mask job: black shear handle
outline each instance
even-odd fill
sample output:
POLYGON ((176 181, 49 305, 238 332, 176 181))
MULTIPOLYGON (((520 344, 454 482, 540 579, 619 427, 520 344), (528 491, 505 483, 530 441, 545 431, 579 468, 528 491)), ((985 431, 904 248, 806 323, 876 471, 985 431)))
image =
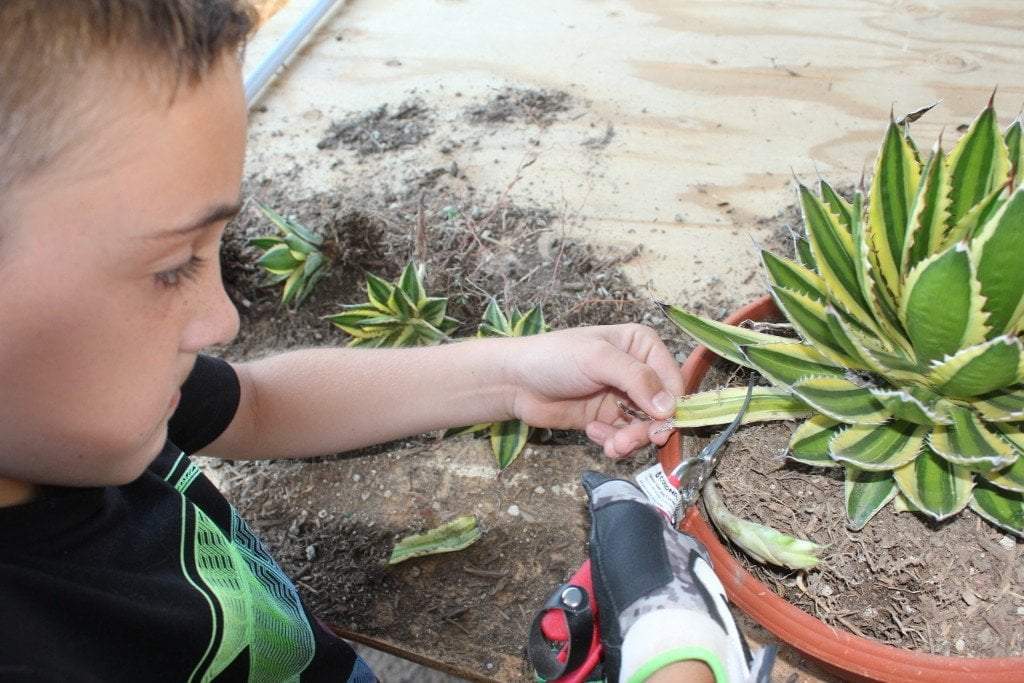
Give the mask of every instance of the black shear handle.
POLYGON ((592 611, 586 591, 581 587, 570 584, 564 584, 556 589, 535 616, 530 629, 528 644, 528 657, 537 674, 546 681, 552 681, 580 667, 587 657, 594 631, 592 611), (569 637, 566 661, 562 662, 558 658, 559 650, 553 650, 542 630, 542 621, 546 613, 552 610, 559 610, 564 616, 568 627, 569 637))

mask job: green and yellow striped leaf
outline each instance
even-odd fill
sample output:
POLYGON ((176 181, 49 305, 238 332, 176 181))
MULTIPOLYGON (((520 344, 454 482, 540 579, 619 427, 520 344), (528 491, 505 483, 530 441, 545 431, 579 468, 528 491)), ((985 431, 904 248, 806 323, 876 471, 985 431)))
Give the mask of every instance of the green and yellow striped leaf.
POLYGON ((393 565, 413 558, 462 550, 478 540, 482 534, 475 516, 461 516, 445 524, 426 532, 405 537, 396 544, 387 563, 393 565))
POLYGON ((409 297, 405 290, 399 286, 392 289, 391 295, 388 301, 388 309, 403 320, 414 317, 416 313, 416 304, 409 297))
POLYGON ((511 336, 512 330, 510 322, 495 299, 492 296, 485 310, 480 328, 480 332, 482 336, 511 336))
POLYGON ((872 321, 873 325, 865 325, 859 321, 855 320, 859 327, 875 337, 882 346, 890 351, 912 356, 912 349, 900 322, 894 296, 881 275, 881 267, 873 247, 870 223, 864 220, 862 209, 863 197, 857 192, 854 196, 854 212, 853 233, 857 249, 855 264, 862 300, 866 302, 866 310, 872 321))
POLYGON ((843 346, 833 337, 828 319, 826 306, 822 302, 802 293, 775 286, 772 291, 778 305, 786 318, 803 339, 809 343, 813 348, 830 362, 836 365, 864 369, 863 365, 846 354, 843 346))
POLYGON ((496 457, 499 470, 503 470, 507 467, 519 456, 526 444, 529 437, 530 427, 520 420, 510 420, 491 424, 490 430, 490 442, 492 450, 496 457))
POLYGON ((513 336, 529 336, 542 333, 545 329, 545 323, 541 307, 538 306, 533 308, 525 314, 520 317, 513 325, 513 336))
POLYGON ((371 273, 366 273, 368 298, 371 305, 383 312, 387 312, 391 310, 388 305, 395 287, 390 283, 383 279, 371 273))
POLYGON ((986 329, 979 288, 971 266, 968 250, 961 242, 951 248, 923 260, 909 273, 900 303, 899 313, 919 361, 924 362, 939 359, 954 354, 962 348, 984 341, 986 329))
POLYGON ((264 250, 268 250, 278 245, 283 244, 283 240, 277 237, 271 236, 261 236, 248 239, 248 244, 257 248, 264 250))
POLYGON ((832 339, 847 360, 846 365, 852 369, 871 370, 876 370, 876 364, 870 358, 865 355, 866 350, 864 343, 860 341, 851 330, 843 315, 830 305, 825 310, 825 320, 832 339))
POLYGON ((999 130, 994 109, 991 102, 972 124, 950 153, 947 161, 951 183, 951 220, 954 225, 977 204, 996 189, 1006 183, 1009 177, 1010 163, 1007 146, 999 130))
POLYGON ((282 293, 282 303, 286 305, 290 303, 295 298, 303 283, 303 270, 296 267, 286 280, 282 293))
POLYGON ((925 379, 916 363, 906 358, 901 350, 895 348, 890 352, 882 349, 878 338, 865 333, 854 325, 848 323, 844 317, 833 309, 827 318, 834 338, 845 348, 849 347, 848 355, 858 358, 860 363, 857 367, 863 367, 884 377, 896 385, 911 384, 926 384, 925 379))
POLYGON ((268 206, 256 201, 257 206, 264 215, 285 235, 293 234, 312 245, 319 247, 323 244, 323 237, 312 232, 296 221, 290 220, 282 216, 268 206))
POLYGON ((903 466, 916 459, 923 447, 928 427, 905 422, 896 421, 880 425, 853 425, 837 433, 830 443, 829 448, 832 458, 852 465, 859 469, 869 471, 889 471, 903 466))
POLYGON ((808 269, 817 272, 817 266, 809 241, 804 237, 794 237, 794 250, 801 264, 808 269))
POLYGON ((937 520, 945 519, 961 511, 969 502, 974 484, 969 469, 949 462, 939 455, 926 448, 916 460, 894 471, 893 476, 900 490, 914 506, 926 514, 937 520))
POLYGON ((862 470, 850 465, 845 466, 845 500, 849 529, 856 531, 861 530, 876 513, 897 495, 898 490, 891 472, 862 470))
POLYGON ((424 297, 419 307, 419 316, 424 320, 436 327, 440 327, 444 321, 447 309, 448 299, 443 297, 424 297))
POLYGON ((898 513, 909 512, 919 512, 919 509, 915 506, 901 493, 897 492, 897 493, 893 500, 893 510, 898 513))
POLYGON ((970 504, 972 510, 991 523, 1019 537, 1024 538, 1024 494, 1002 490, 983 481, 979 481, 974 491, 970 504))
POLYGON ((795 382, 791 388, 794 394, 810 406, 826 416, 848 424, 877 425, 885 423, 891 417, 884 407, 871 393, 868 389, 861 387, 842 377, 813 377, 795 382))
POLYGON ((946 396, 961 398, 971 398, 1008 388, 1022 380, 1021 371, 1024 366, 1024 349, 1018 337, 1002 336, 961 350, 954 355, 941 361, 934 361, 927 377, 937 391, 946 396))
POLYGON ((315 246, 309 243, 295 235, 285 235, 283 240, 288 246, 297 260, 304 260, 306 255, 313 253, 317 251, 315 246))
POLYGON ((702 500, 709 517, 719 531, 747 554, 759 562, 795 569, 809 569, 816 566, 825 547, 806 540, 798 539, 761 524, 740 518, 728 510, 718 493, 712 479, 704 486, 702 500))
POLYGON ((265 252, 258 261, 258 265, 270 272, 276 274, 291 274, 292 271, 301 265, 301 261, 295 258, 286 244, 278 244, 265 252))
POLYGON ((862 297, 855 262, 857 251, 852 236, 843 228, 838 225, 837 221, 824 204, 805 187, 801 185, 799 191, 803 217, 818 272, 824 281, 832 302, 854 318, 861 325, 869 329, 875 329, 875 322, 866 309, 866 304, 862 297))
POLYGON ((1017 386, 1003 391, 995 392, 981 396, 972 402, 971 406, 986 422, 1009 422, 1024 421, 1024 387, 1017 386))
POLYGON ((1024 457, 1019 456, 1011 465, 1004 468, 989 472, 984 472, 978 473, 982 478, 994 485, 1002 489, 1019 493, 1024 493, 1024 457))
POLYGON ((671 321, 701 344, 725 359, 746 367, 748 363, 739 346, 781 343, 789 343, 791 339, 756 332, 743 328, 726 324, 691 314, 673 306, 663 306, 666 315, 671 321))
POLYGON ((752 346, 742 346, 741 350, 747 359, 743 364, 758 370, 776 385, 791 386, 799 380, 812 377, 836 377, 844 375, 844 370, 836 366, 812 347, 801 343, 786 342, 752 346))
POLYGON ((815 272, 796 262, 775 255, 763 249, 762 254, 762 260, 770 281, 772 285, 805 295, 819 301, 827 301, 825 282, 815 272))
POLYGON ((901 390, 871 388, 871 393, 895 419, 925 426, 931 426, 941 424, 948 424, 951 420, 946 416, 944 408, 949 404, 931 391, 918 387, 908 387, 901 390))
POLYGON ((991 427, 1013 446, 1020 455, 1024 455, 1024 424, 1018 423, 992 423, 991 427))
POLYGON ((987 324, 993 335, 1014 332, 1024 315, 1024 270, 1021 266, 1022 245, 1024 245, 1024 188, 1018 188, 993 217, 981 227, 971 246, 971 251, 976 267, 976 276, 980 286, 981 295, 985 298, 984 309, 987 314, 987 324))
POLYGON ((1003 438, 989 430, 973 411, 951 404, 948 414, 953 424, 936 426, 928 437, 929 444, 932 450, 953 464, 985 469, 995 469, 1011 463, 1017 456, 1015 449, 1003 438))
POLYGON ((874 176, 868 197, 868 219, 873 250, 876 255, 881 280, 895 295, 899 294, 901 286, 900 270, 903 260, 903 251, 913 203, 917 191, 921 173, 920 163, 902 130, 894 121, 890 120, 882 147, 876 159, 874 176))
POLYGON ((996 189, 980 202, 970 209, 971 210, 950 228, 945 237, 941 248, 947 248, 960 241, 970 241, 980 229, 1005 203, 1004 188, 1000 187, 996 189))
POLYGON ((837 467, 841 465, 832 459, 829 453, 829 444, 833 436, 839 431, 841 423, 819 414, 815 414, 800 424, 794 432, 790 440, 787 454, 789 458, 808 465, 828 467, 837 467))
POLYGON ((422 282, 422 268, 418 268, 413 262, 409 262, 403 270, 398 283, 399 288, 404 292, 413 307, 417 307, 421 305, 426 297, 422 282))
POLYGON ((853 217, 854 208, 852 204, 841 196, 824 180, 819 180, 819 189, 821 197, 825 205, 828 209, 838 220, 838 224, 843 227, 852 235, 853 217))
MULTIPOLYGON (((711 390, 683 397, 678 400, 674 420, 674 428, 691 428, 727 424, 732 421, 743 405, 747 392, 747 388, 734 388, 711 390)), ((798 419, 810 416, 813 410, 786 390, 773 387, 755 387, 752 392, 750 402, 742 420, 742 424, 780 420, 798 419)))
POLYGON ((1004 137, 1008 151, 1008 157, 1011 165, 1015 171, 1015 176, 1014 180, 1015 184, 1019 186, 1024 178, 1024 144, 1022 144, 1022 118, 1019 116, 1008 128, 1004 137))
POLYGON ((943 152, 938 146, 923 170, 921 182, 912 207, 909 226, 903 250, 901 273, 906 274, 918 263, 939 250, 949 224, 950 212, 950 185, 943 152))

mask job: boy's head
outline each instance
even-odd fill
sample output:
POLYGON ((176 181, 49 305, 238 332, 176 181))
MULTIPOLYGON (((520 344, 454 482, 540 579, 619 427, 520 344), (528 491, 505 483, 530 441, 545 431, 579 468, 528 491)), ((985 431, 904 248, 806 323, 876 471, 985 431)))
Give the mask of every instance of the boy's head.
POLYGON ((125 483, 140 474, 162 445, 177 392, 201 347, 228 341, 237 329, 237 316, 221 285, 217 250, 224 225, 237 208, 245 139, 245 108, 237 57, 254 20, 249 6, 239 0, 5 0, 0 10, 0 238, 0 480, 45 484, 88 485, 125 483))

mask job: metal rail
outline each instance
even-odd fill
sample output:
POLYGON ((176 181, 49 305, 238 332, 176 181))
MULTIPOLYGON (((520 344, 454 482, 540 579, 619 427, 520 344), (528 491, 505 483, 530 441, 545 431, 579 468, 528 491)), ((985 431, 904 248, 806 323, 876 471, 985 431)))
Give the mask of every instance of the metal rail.
POLYGON ((251 107, 267 84, 326 15, 339 0, 318 0, 299 20, 247 78, 244 85, 247 104, 251 107))

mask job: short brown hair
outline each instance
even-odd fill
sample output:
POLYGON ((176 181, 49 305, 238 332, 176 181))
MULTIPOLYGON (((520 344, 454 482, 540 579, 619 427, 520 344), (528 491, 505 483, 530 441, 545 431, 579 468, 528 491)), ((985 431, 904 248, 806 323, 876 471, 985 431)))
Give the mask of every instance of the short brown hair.
POLYGON ((86 94, 74 87, 87 66, 98 58, 127 55, 136 59, 128 65, 145 78, 154 73, 171 76, 174 91, 183 84, 195 84, 226 51, 240 50, 255 23, 255 13, 247 0, 0 0, 0 117, 0 192, 46 166, 70 144, 72 135, 62 130, 72 117, 75 103, 86 94))

